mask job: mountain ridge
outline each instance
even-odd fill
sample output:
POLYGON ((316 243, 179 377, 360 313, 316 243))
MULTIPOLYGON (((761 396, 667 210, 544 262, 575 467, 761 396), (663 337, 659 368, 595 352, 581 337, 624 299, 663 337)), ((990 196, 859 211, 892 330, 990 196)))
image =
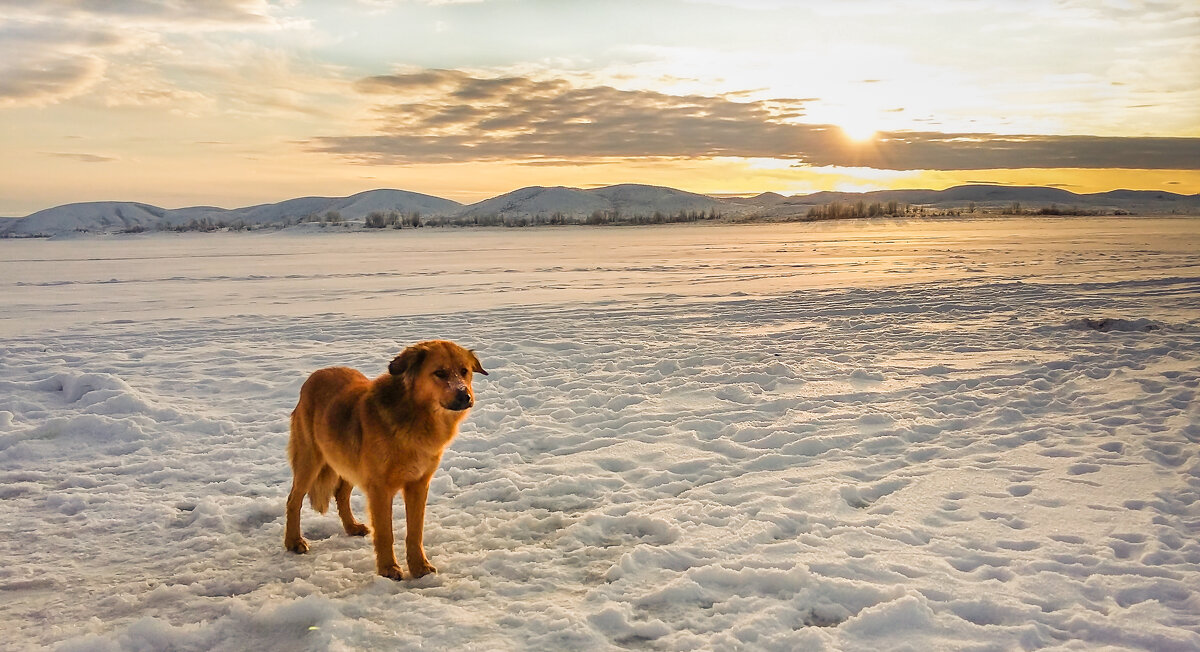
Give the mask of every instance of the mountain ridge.
POLYGON ((104 232, 177 228, 201 222, 213 225, 280 226, 307 220, 321 220, 335 214, 340 221, 359 221, 374 213, 420 214, 425 218, 440 218, 463 224, 489 224, 512 220, 555 217, 564 222, 581 222, 592 216, 663 218, 684 214, 746 218, 780 219, 803 216, 809 207, 831 203, 896 202, 939 209, 1008 208, 1017 203, 1028 209, 1051 205, 1108 213, 1119 211, 1127 213, 1200 213, 1200 195, 1186 195, 1165 191, 1120 189, 1097 193, 1080 194, 1056 187, 967 184, 941 190, 909 189, 856 192, 823 191, 791 197, 769 192, 750 197, 716 197, 665 187, 640 184, 621 184, 585 189, 557 186, 530 186, 470 204, 405 190, 374 189, 343 197, 303 197, 233 209, 205 206, 166 209, 140 202, 103 201, 74 203, 48 208, 0 225, 0 236, 46 236, 75 231, 104 232))

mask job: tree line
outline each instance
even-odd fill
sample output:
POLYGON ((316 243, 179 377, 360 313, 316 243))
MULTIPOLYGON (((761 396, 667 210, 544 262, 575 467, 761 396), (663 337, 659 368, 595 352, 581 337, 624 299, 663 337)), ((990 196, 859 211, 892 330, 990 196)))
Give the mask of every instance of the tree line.
MULTIPOLYGON (((556 225, 647 225, 721 220, 726 216, 715 208, 707 210, 682 210, 674 212, 633 213, 616 210, 596 210, 586 215, 570 214, 560 211, 527 215, 506 215, 498 212, 465 216, 424 216, 418 211, 372 211, 365 216, 361 226, 367 229, 396 229, 428 227, 466 226, 505 227, 513 228, 556 225)), ((963 207, 934 208, 891 201, 870 203, 860 200, 856 202, 834 202, 809 207, 805 213, 788 219, 807 221, 893 217, 955 216, 990 212, 1010 215, 1093 216, 1109 214, 1104 210, 1052 205, 1026 209, 1018 201, 1002 208, 978 209, 974 201, 963 207)), ((206 217, 175 225, 159 223, 151 227, 135 226, 124 229, 124 233, 137 233, 149 230, 183 232, 235 231, 284 228, 301 224, 318 224, 321 228, 334 227, 350 228, 355 224, 343 218, 340 212, 331 210, 324 213, 284 218, 275 222, 251 225, 240 219, 226 220, 206 217)), ((1128 215, 1129 211, 1117 210, 1114 215, 1128 215)))
MULTIPOLYGON (((1106 211, 1098 209, 1087 209, 1074 206, 1066 207, 1061 207, 1054 203, 1037 209, 1027 209, 1023 208, 1020 202, 1013 202, 1004 210, 1004 214, 1017 215, 1039 215, 1062 216, 1095 216, 1107 214, 1106 211)), ((1117 210, 1116 215, 1127 214, 1117 210)))
POLYGON ((867 203, 861 200, 853 203, 833 202, 824 205, 812 206, 804 216, 806 221, 867 218, 876 217, 895 217, 909 214, 914 210, 908 205, 895 201, 867 203))
MULTIPOLYGON (((406 228, 460 226, 488 226, 521 227, 552 225, 633 225, 677 223, 720 220, 725 216, 714 208, 710 210, 682 210, 672 213, 658 211, 648 214, 623 212, 618 210, 597 210, 585 216, 569 214, 559 211, 529 215, 506 215, 495 213, 456 217, 440 216, 425 217, 418 211, 406 212, 395 210, 369 212, 361 225, 367 229, 399 229, 406 228)), ((135 226, 124 229, 123 233, 140 233, 148 230, 182 232, 209 232, 225 230, 234 231, 291 227, 300 224, 317 224, 321 227, 351 227, 353 223, 346 221, 338 211, 328 211, 323 214, 312 214, 295 218, 289 217, 275 222, 251 225, 241 220, 227 220, 205 217, 174 225, 161 223, 151 227, 135 226)))

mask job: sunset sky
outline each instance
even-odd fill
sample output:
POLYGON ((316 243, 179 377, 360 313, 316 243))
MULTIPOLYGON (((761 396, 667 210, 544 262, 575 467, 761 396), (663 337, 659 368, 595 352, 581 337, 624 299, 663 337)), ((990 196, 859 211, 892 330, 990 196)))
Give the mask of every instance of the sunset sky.
POLYGON ((636 181, 707 193, 803 192, 911 187, 942 188, 968 182, 1058 186, 1081 193, 1128 188, 1200 193, 1200 0, 853 0, 815 2, 778 0, 368 0, 337 2, 241 0, 0 0, 0 215, 17 216, 72 201, 138 200, 169 208, 203 204, 230 208, 306 195, 340 196, 375 188, 398 188, 472 202, 528 185, 598 186, 636 181))

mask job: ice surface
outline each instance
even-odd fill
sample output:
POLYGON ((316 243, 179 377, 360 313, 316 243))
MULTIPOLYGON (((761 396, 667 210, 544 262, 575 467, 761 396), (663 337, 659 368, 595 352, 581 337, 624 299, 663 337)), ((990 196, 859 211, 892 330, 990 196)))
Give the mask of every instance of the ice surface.
POLYGON ((0 242, 3 314, 0 373, 0 628, 13 649, 594 649, 634 647, 657 649, 1200 649, 1200 409, 1200 223, 1193 220, 1006 221, 511 231, 455 230, 359 235, 184 236, 0 242), (303 514, 312 553, 298 557, 282 549, 288 415, 307 372, 337 363, 377 374, 403 344, 436 335, 476 347, 491 376, 477 378, 477 406, 447 454, 431 489, 425 545, 440 574, 399 583, 375 577, 369 541, 344 536, 335 515, 303 514))

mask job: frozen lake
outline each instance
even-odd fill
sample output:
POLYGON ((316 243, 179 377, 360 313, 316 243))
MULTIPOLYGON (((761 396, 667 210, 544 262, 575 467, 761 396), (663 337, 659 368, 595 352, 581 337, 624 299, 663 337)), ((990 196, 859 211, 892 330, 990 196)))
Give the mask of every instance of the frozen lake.
POLYGON ((114 320, 340 313, 350 316, 375 316, 605 301, 718 300, 731 296, 772 296, 805 289, 896 285, 938 281, 1035 279, 1043 283, 1118 280, 1196 274, 1200 227, 1195 219, 1017 219, 968 221, 843 221, 807 224, 666 226, 629 228, 435 229, 349 233, 176 234, 54 240, 0 240, 0 287, 4 288, 0 335, 35 334, 44 330, 114 320))
POLYGON ((762 225, 127 236, 0 243, 0 629, 13 649, 598 649, 1149 649, 1200 650, 1200 220, 1156 218, 1012 219, 762 225), (443 460, 430 492, 425 548, 440 574, 397 582, 375 577, 369 541, 342 535, 336 516, 303 513, 310 554, 293 556, 282 549, 288 414, 309 371, 339 363, 380 374, 401 346, 435 336, 474 347, 491 375, 476 379, 477 406, 443 460))

